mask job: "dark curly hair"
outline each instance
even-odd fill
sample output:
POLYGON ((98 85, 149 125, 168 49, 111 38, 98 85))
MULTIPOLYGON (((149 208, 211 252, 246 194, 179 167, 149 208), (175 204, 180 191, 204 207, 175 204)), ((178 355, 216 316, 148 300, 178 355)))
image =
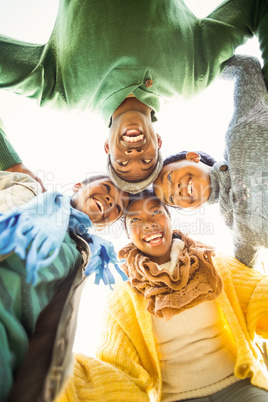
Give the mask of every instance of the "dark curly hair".
POLYGON ((104 179, 110 181, 111 181, 110 177, 108 175, 104 174, 95 174, 91 176, 90 176, 82 181, 82 184, 85 185, 89 184, 90 183, 95 181, 104 179))

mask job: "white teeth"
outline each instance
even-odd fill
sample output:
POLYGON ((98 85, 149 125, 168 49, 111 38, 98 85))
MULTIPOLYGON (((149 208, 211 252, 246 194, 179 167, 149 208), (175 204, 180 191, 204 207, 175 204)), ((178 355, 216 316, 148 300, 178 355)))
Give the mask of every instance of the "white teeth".
POLYGON ((162 234, 160 233, 156 233, 158 234, 153 234, 149 236, 145 237, 144 238, 145 241, 147 242, 151 241, 155 239, 161 238, 162 236, 162 234))
POLYGON ((96 199, 94 199, 95 203, 96 203, 100 210, 101 214, 103 214, 104 210, 103 204, 99 201, 96 199))
POLYGON ((144 134, 140 133, 139 135, 136 130, 128 130, 126 134, 122 136, 123 141, 131 143, 135 143, 143 140, 144 138, 144 134), (130 135, 132 134, 137 134, 135 135, 130 135))
POLYGON ((188 195, 192 197, 193 195, 193 185, 192 180, 189 180, 189 182, 187 188, 188 195))
POLYGON ((136 135, 140 135, 138 134, 141 132, 136 129, 130 129, 126 131, 127 136, 128 135, 132 135, 132 134, 136 135))

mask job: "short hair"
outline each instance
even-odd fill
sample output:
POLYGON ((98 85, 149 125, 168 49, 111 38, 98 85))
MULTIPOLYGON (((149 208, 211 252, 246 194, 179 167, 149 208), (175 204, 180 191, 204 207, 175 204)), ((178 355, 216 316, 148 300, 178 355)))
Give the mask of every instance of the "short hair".
POLYGON ((110 181, 111 181, 110 177, 107 175, 103 174, 95 175, 97 174, 90 176, 82 181, 81 183, 84 185, 86 185, 95 181, 104 179, 110 181))
MULTIPOLYGON (((172 155, 168 157, 164 160, 164 162, 163 166, 165 166, 171 163, 186 159, 186 154, 190 151, 182 151, 180 152, 172 155)), ((201 158, 201 162, 202 162, 207 165, 212 167, 217 161, 210 155, 202 151, 194 151, 199 154, 201 158)))
POLYGON ((127 214, 131 205, 137 201, 144 199, 149 198, 156 200, 163 206, 167 213, 170 219, 171 217, 171 215, 169 209, 166 205, 162 203, 151 188, 148 188, 136 194, 129 194, 129 203, 126 209, 125 210, 123 215, 121 219, 122 220, 122 224, 127 234, 128 234, 126 226, 126 220, 127 214))

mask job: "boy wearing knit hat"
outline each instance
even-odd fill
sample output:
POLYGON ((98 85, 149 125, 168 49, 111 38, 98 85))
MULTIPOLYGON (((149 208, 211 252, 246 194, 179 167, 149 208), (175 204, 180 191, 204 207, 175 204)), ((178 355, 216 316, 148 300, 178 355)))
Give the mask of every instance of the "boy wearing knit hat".
POLYGON ((222 78, 235 79, 234 106, 234 113, 226 135, 225 161, 218 163, 208 155, 202 152, 181 152, 166 159, 164 163, 164 167, 154 184, 155 193, 163 202, 174 207, 187 208, 197 208, 206 202, 211 203, 219 202, 221 211, 228 226, 232 229, 234 235, 235 257, 251 268, 256 260, 258 250, 262 247, 268 247, 268 127, 268 96, 260 65, 257 59, 243 56, 235 56, 227 62, 222 78))

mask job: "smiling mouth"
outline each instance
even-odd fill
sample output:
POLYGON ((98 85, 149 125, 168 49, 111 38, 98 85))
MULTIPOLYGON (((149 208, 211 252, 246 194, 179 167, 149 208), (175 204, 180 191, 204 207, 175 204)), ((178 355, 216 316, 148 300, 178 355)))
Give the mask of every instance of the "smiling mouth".
POLYGON ((102 216, 103 214, 104 216, 104 206, 102 202, 95 198, 93 198, 94 201, 98 209, 102 216))
POLYGON ((157 244, 161 242, 163 238, 163 234, 162 232, 158 232, 156 233, 151 234, 147 236, 145 236, 143 237, 143 241, 147 243, 152 245, 157 244))
POLYGON ((193 183, 192 178, 190 178, 187 186, 187 192, 190 197, 193 197, 193 183))
POLYGON ((127 143, 136 143, 140 142, 144 140, 144 134, 138 130, 136 129, 128 129, 122 136, 122 140, 127 143))

